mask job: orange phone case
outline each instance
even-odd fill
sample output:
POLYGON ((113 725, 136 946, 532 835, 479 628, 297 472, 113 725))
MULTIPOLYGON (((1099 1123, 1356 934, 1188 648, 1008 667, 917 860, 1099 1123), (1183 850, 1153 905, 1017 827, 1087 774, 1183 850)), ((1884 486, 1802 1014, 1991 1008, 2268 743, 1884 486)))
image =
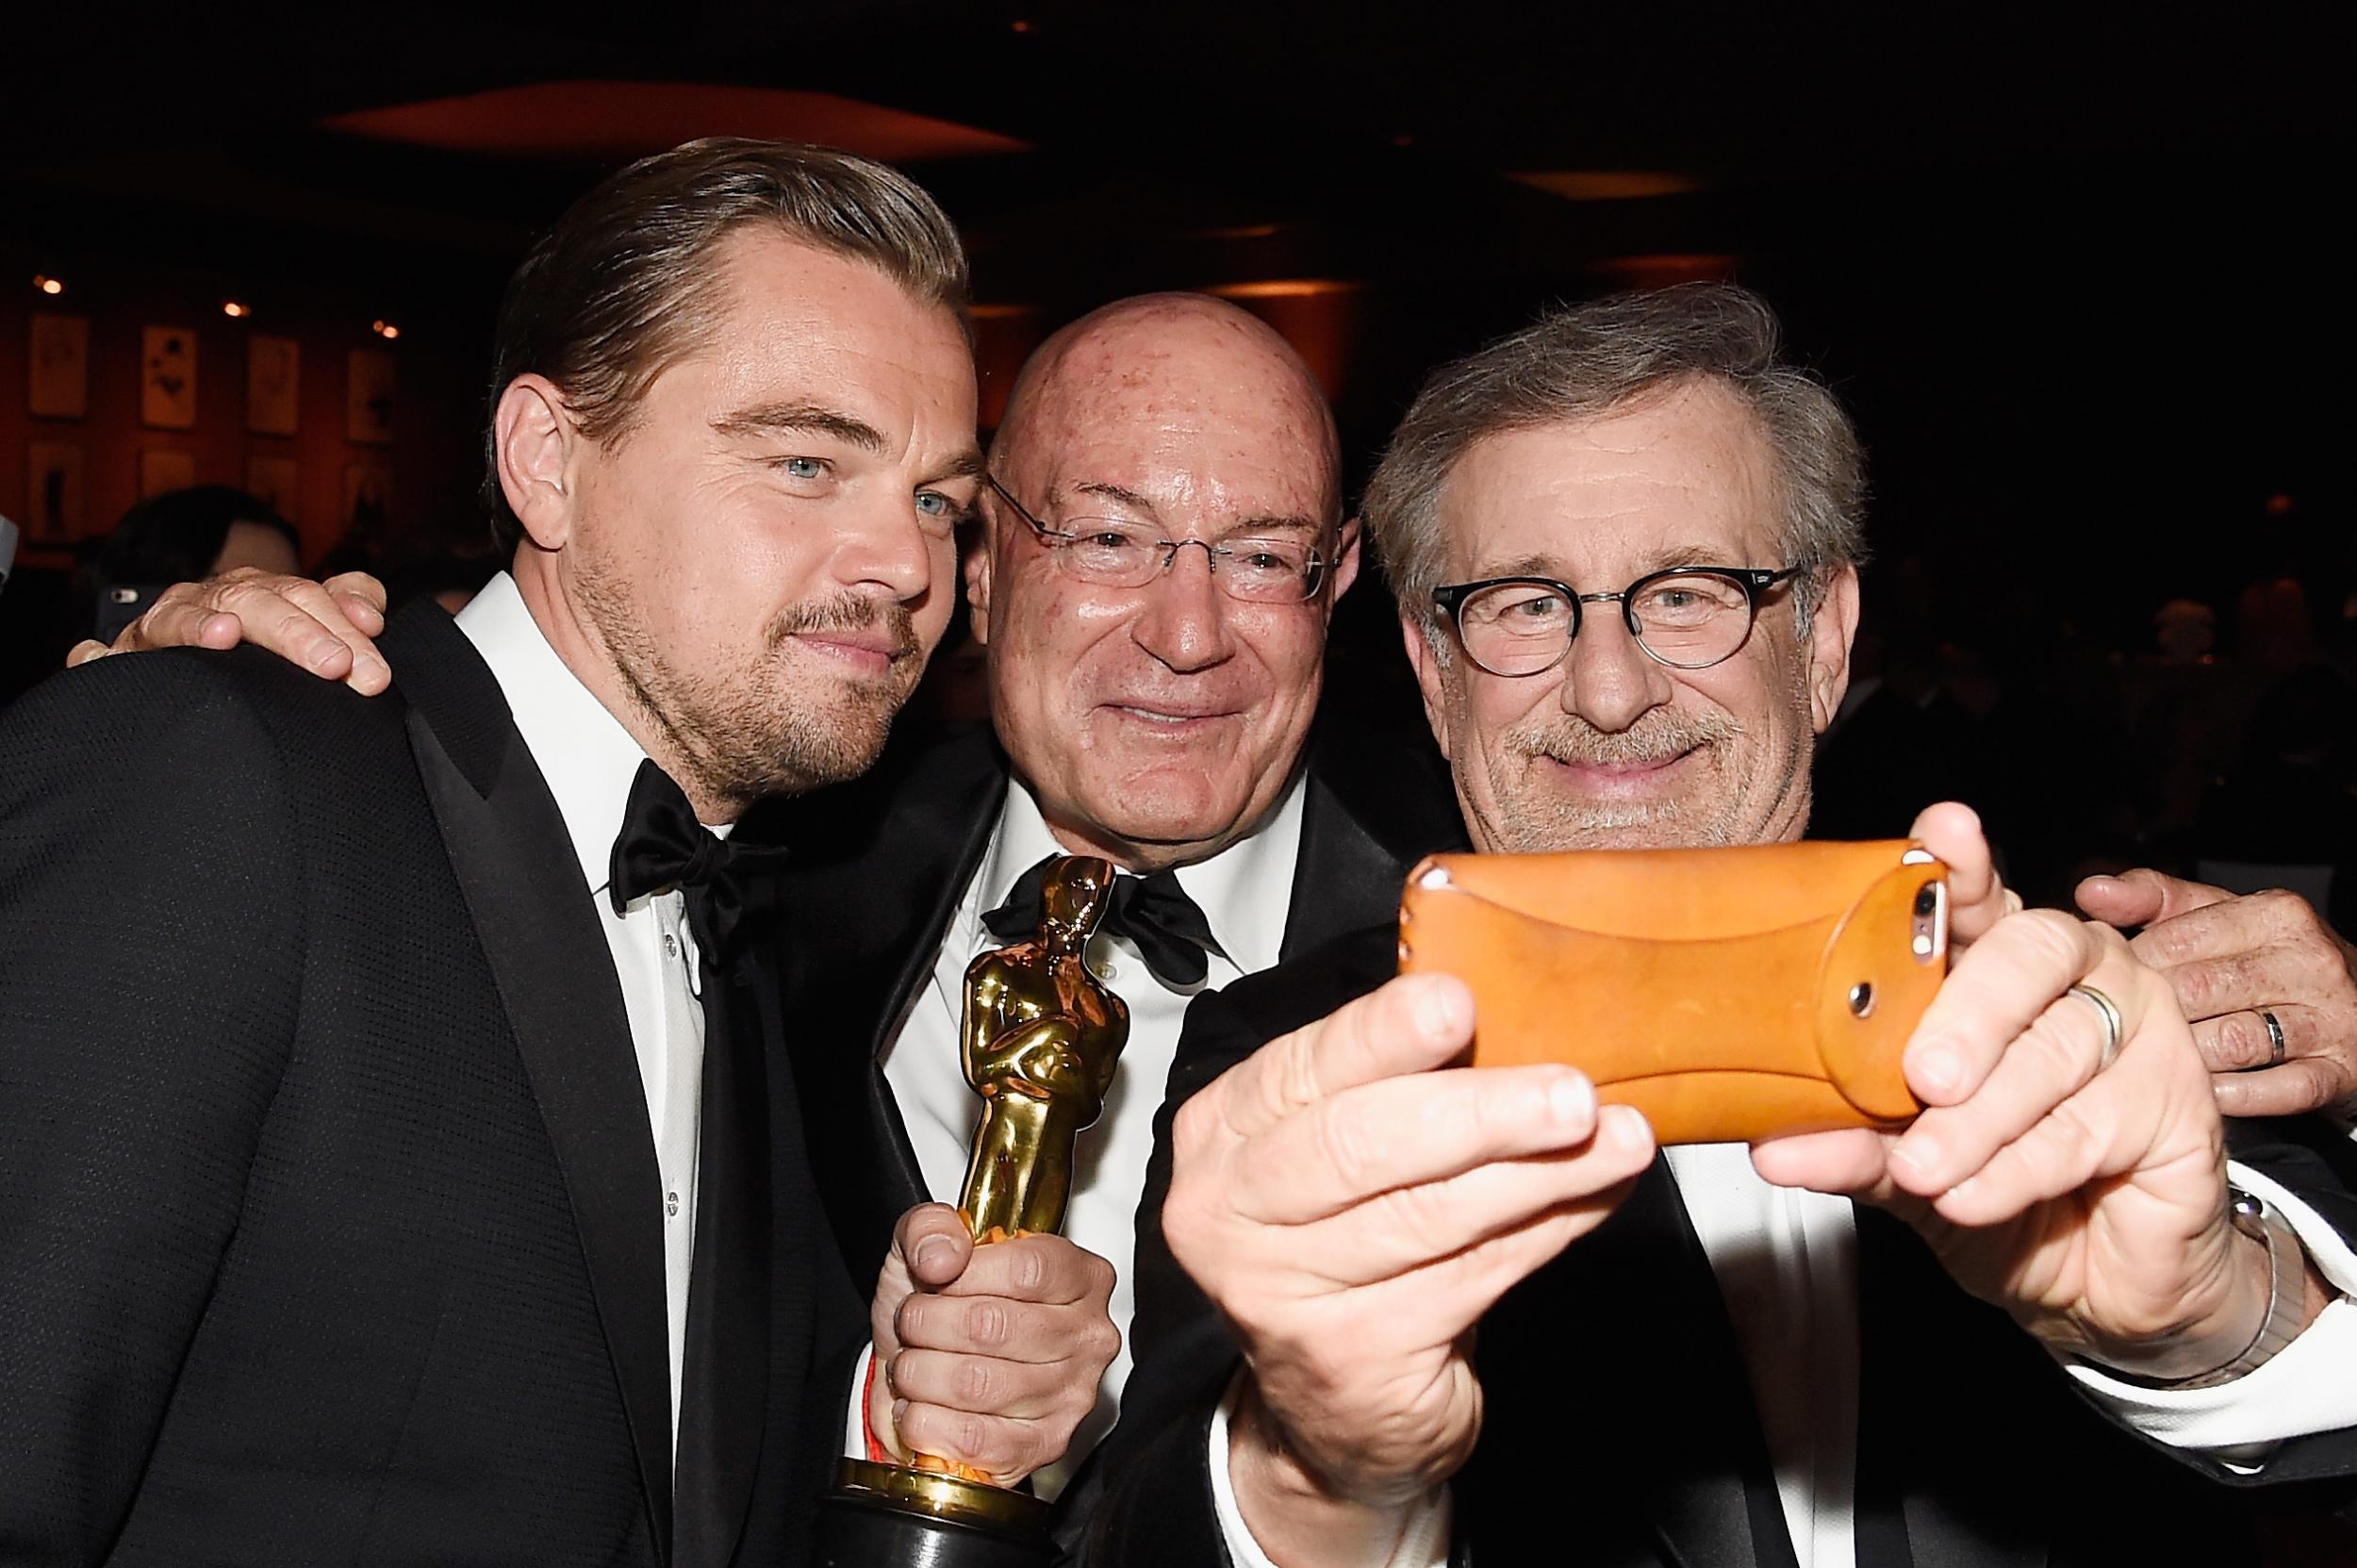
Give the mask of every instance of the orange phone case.
POLYGON ((1400 910, 1400 970, 1452 972, 1470 983, 1476 999, 1475 1065, 1564 1062, 1588 1073, 1604 1102, 1631 1104, 1645 1114, 1662 1144, 1743 1141, 1844 1127, 1898 1127, 1921 1109, 1904 1081, 1900 1053, 1945 973, 1943 865, 1907 840, 1712 849, 1427 857, 1409 877, 1400 910), (1916 953, 1920 898, 1937 914, 1929 952, 1916 953))

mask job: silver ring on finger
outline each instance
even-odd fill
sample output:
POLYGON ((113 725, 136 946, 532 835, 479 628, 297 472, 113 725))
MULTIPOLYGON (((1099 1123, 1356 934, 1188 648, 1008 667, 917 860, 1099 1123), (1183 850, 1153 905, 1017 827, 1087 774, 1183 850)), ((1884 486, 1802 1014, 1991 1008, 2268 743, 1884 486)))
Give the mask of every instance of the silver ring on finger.
POLYGON ((2269 1044, 2269 1057, 2264 1067, 2269 1068, 2281 1065, 2286 1058, 2287 1046, 2285 1034, 2281 1022, 2272 1012, 2262 1010, 2260 1016, 2266 1029, 2269 1044))
POLYGON ((2105 1029, 2105 1041, 2098 1070, 2108 1068, 2116 1059, 2122 1046, 2124 1033, 2122 1015, 2114 1001, 2103 992, 2086 984, 2073 984, 2069 987, 2069 993, 2085 999, 2099 1012, 2105 1029))

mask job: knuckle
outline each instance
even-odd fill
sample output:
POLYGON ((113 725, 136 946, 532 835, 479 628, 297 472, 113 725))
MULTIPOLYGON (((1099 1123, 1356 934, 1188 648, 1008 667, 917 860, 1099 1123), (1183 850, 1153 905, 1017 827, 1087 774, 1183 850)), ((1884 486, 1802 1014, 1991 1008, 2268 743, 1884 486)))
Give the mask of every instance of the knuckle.
POLYGON ((990 1409, 998 1394, 998 1380, 992 1362, 984 1358, 967 1357, 958 1360, 953 1378, 954 1392, 960 1404, 967 1410, 990 1409))
POLYGON ((1092 1318, 1086 1337, 1089 1358, 1102 1366, 1111 1362, 1119 1353, 1123 1340, 1121 1332, 1107 1318, 1092 1318))
POLYGON ((2090 932, 2099 930, 2117 937, 2107 927, 2096 927, 2052 909, 2025 910, 2007 917, 2005 923, 2027 958, 2048 962, 2075 975, 2084 971, 2089 955, 2090 932))
POLYGON ((2272 923, 2306 929, 2316 927, 2319 923, 2314 908, 2304 897, 2284 889, 2269 889, 2249 896, 2248 901, 2254 914, 2264 915, 2272 923))
POLYGON ((943 1423, 956 1450, 971 1463, 986 1470, 997 1468, 993 1463, 1000 1444, 993 1441, 995 1435, 994 1423, 973 1411, 952 1411, 946 1414, 943 1423))
POLYGON ((2013 1044, 2012 1050, 2029 1057, 2041 1077, 2052 1083, 2076 1086, 2094 1075, 2103 1043, 2105 1025, 2093 1009, 2073 996, 2062 999, 2083 1018, 2052 1011, 2040 1017, 2013 1044))
MULTIPOLYGON (((1181 1104, 1173 1119, 1174 1156, 1203 1147, 1210 1142, 1211 1129, 1205 1125, 1208 1119, 1216 1127, 1216 1114, 1210 1107, 1210 1095, 1196 1095, 1181 1104)), ((1174 1180, 1187 1168, 1184 1159, 1175 1159, 1174 1180)))
POLYGON ((971 1300, 966 1306, 965 1326, 967 1336, 976 1345, 996 1347, 1005 1345, 1013 1333, 1012 1316, 1001 1303, 987 1298, 971 1300))
POLYGON ((1013 1260, 1013 1284, 1018 1293, 1027 1296, 1037 1296, 1047 1283, 1050 1247, 1043 1246, 1020 1247, 1013 1260))
POLYGON ((1315 1147, 1321 1160, 1347 1191, 1363 1190, 1375 1157, 1371 1131, 1363 1116, 1352 1114, 1330 1104, 1322 1108, 1315 1120, 1315 1147))
POLYGON ((2206 1065, 2213 1070, 2233 1071, 2256 1065, 2267 1061, 2271 1047, 2263 1025, 2247 1015, 2237 1014, 2218 1020, 2217 1027, 2203 1051, 2206 1065))

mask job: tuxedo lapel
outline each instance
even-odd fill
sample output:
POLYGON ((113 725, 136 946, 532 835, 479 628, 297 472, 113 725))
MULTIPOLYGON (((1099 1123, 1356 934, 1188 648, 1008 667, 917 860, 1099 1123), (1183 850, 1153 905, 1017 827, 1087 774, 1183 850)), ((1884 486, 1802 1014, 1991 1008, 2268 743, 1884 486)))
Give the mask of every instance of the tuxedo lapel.
POLYGON ((1314 752, 1305 775, 1301 842, 1292 885, 1280 959, 1291 960, 1342 935, 1393 919, 1407 873, 1421 855, 1462 847, 1461 833, 1376 824, 1351 809, 1329 782, 1314 752))
POLYGON ((673 1561, 681 1568, 724 1568, 742 1531, 764 1434, 770 1359, 769 1301, 772 1183, 766 1053, 774 1035, 773 988, 743 955, 705 968, 705 1042, 695 1241, 684 1351, 673 1561))
POLYGON ((985 729, 887 756, 871 776, 796 802, 783 812, 778 831, 793 850, 783 879, 783 967, 788 1045, 808 1113, 804 1120, 825 1202, 854 1279, 873 1281, 899 1213, 931 1195, 881 1060, 931 976, 958 903, 989 845, 1009 784, 1005 763, 985 729))
POLYGON ((382 642, 408 705, 405 724, 424 785, 556 1154, 637 1453, 656 1543, 668 1548, 671 1519, 670 1404, 658 1172, 640 1077, 618 982, 558 808, 515 731, 496 681, 463 634, 437 609, 398 617, 382 642))

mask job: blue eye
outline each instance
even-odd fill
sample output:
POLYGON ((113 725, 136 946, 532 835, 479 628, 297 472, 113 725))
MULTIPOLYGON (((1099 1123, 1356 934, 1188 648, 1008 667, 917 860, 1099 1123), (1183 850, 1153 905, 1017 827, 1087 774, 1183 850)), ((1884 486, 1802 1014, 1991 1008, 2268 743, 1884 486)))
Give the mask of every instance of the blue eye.
POLYGON ((915 499, 918 511, 927 517, 939 518, 954 516, 957 509, 948 498, 936 492, 919 492, 915 499))
POLYGON ((828 466, 824 459, 802 456, 783 458, 777 466, 789 476, 798 479, 816 479, 823 476, 828 466))

